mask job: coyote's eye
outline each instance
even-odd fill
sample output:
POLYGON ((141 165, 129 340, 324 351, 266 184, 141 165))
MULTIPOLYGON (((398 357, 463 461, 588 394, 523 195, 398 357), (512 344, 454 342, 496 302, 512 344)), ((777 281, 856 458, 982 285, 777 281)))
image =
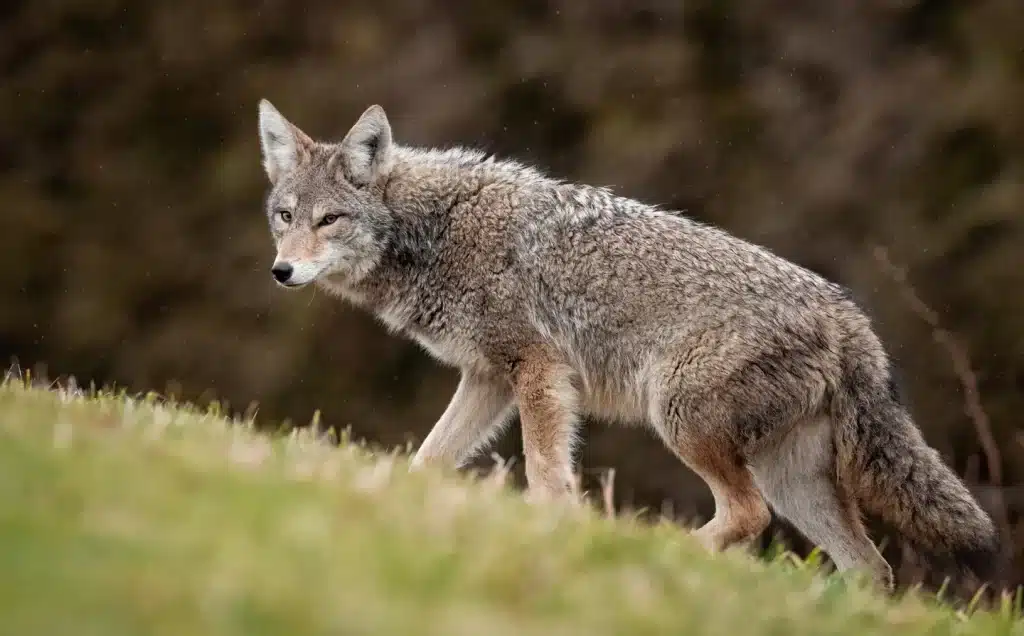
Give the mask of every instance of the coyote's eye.
POLYGON ((291 223, 292 219, 292 213, 286 210, 278 210, 277 214, 281 220, 285 223, 291 223))
POLYGON ((318 226, 323 227, 327 226, 332 224, 338 220, 339 216, 338 214, 327 214, 319 221, 318 226))

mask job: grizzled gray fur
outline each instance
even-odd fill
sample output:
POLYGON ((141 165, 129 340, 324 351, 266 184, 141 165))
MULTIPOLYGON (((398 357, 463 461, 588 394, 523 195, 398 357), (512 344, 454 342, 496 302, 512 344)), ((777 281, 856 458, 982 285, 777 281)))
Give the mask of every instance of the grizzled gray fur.
POLYGON ((926 443, 894 391, 889 360, 869 321, 842 288, 801 267, 720 230, 595 187, 561 182, 523 165, 464 149, 418 149, 395 144, 384 110, 371 106, 339 144, 314 141, 263 100, 260 105, 260 139, 270 187, 266 211, 278 254, 271 272, 282 286, 299 287, 313 282, 378 316, 390 329, 414 339, 438 360, 461 370, 461 379, 450 404, 419 448, 412 466, 433 462, 459 465, 490 441, 517 408, 521 418, 530 497, 540 501, 573 496, 572 450, 581 415, 648 426, 710 487, 717 508, 714 518, 695 533, 708 549, 719 550, 757 537, 770 521, 769 505, 822 547, 842 571, 856 567, 891 587, 891 570, 865 532, 861 513, 877 514, 925 551, 981 573, 991 562, 997 540, 993 525, 961 481, 926 443))

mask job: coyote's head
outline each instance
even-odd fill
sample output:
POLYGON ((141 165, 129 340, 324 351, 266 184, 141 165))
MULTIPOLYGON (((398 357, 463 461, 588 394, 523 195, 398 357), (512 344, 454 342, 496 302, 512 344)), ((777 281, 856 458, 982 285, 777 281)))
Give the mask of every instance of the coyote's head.
POLYGON ((316 142, 287 120, 265 99, 259 104, 259 128, 264 168, 272 186, 266 200, 266 210, 277 253, 271 272, 278 283, 295 289, 327 275, 349 284, 357 282, 373 269, 381 257, 391 218, 383 201, 383 191, 393 154, 391 130, 384 111, 379 105, 368 108, 340 143, 316 142))

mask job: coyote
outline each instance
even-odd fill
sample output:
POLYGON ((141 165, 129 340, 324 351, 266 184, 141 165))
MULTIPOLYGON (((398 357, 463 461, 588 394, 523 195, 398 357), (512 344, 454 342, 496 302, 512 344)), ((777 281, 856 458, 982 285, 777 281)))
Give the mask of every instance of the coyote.
POLYGON ((770 506, 825 551, 840 570, 858 569, 891 590, 892 570, 865 532, 861 512, 879 516, 928 554, 982 575, 992 566, 997 545, 995 526, 959 479, 925 441, 899 398, 887 355, 869 321, 844 288, 766 250, 713 227, 598 188, 559 181, 523 164, 464 148, 422 149, 396 144, 384 109, 371 105, 339 143, 313 140, 261 99, 259 125, 263 163, 270 185, 265 207, 277 254, 270 272, 280 285, 294 289, 313 282, 376 315, 390 330, 410 336, 438 360, 462 371, 454 397, 413 457, 413 469, 434 461, 457 467, 493 438, 517 408, 521 421, 529 497, 546 501, 573 497, 573 448, 580 416, 649 426, 678 458, 707 483, 715 501, 715 516, 694 533, 712 551, 754 539, 770 524, 770 506))

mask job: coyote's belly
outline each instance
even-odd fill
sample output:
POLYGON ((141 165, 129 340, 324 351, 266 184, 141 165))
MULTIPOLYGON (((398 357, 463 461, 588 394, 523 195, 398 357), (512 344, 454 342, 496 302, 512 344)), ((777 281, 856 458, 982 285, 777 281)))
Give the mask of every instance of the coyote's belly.
POLYGON ((650 420, 647 414, 648 408, 647 392, 643 386, 628 387, 597 385, 592 384, 581 392, 580 410, 584 415, 604 421, 630 425, 638 425, 645 424, 650 420))

